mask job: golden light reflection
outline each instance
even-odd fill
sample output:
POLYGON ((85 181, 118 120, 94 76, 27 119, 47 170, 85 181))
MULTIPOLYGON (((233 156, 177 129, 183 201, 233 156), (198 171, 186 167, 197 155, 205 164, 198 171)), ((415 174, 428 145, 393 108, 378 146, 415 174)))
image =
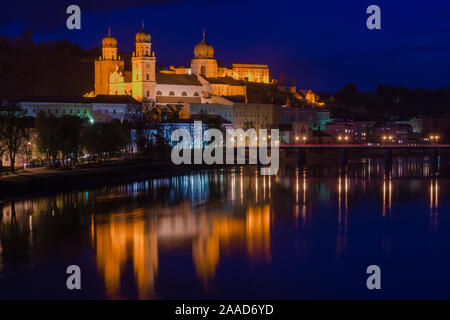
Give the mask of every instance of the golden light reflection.
POLYGON ((230 217, 223 208, 214 211, 203 209, 199 212, 192 211, 192 207, 185 207, 181 210, 167 214, 159 209, 160 216, 146 216, 141 208, 131 212, 96 216, 91 218, 91 232, 92 240, 96 250, 97 267, 104 277, 106 292, 109 298, 120 297, 121 279, 126 271, 129 261, 132 262, 136 284, 140 298, 151 298, 155 296, 154 287, 159 267, 158 250, 169 251, 174 240, 192 243, 192 260, 198 277, 207 285, 209 279, 214 278, 221 256, 226 257, 231 251, 226 249, 244 247, 250 262, 271 261, 270 242, 271 218, 270 204, 247 207, 244 214, 230 217))
POLYGON ((438 228, 438 204, 439 206, 438 198, 439 190, 438 185, 438 181, 436 178, 435 181, 431 180, 430 183, 430 202, 429 206, 430 210, 429 221, 430 229, 435 230, 438 228))
POLYGON ((270 250, 270 235, 271 223, 270 206, 266 205, 262 207, 249 207, 243 217, 231 217, 217 215, 212 217, 212 227, 200 226, 198 238, 193 242, 193 261, 198 277, 202 279, 206 286, 208 280, 214 277, 220 258, 220 248, 227 247, 239 246, 245 242, 246 251, 250 261, 270 261, 271 257, 270 250))
POLYGON ((296 169, 296 194, 295 192, 296 198, 296 204, 298 207, 299 201, 299 171, 300 170, 296 169))
MULTIPOLYGON (((306 182, 306 169, 303 169, 302 174, 302 199, 301 208, 302 228, 306 227, 305 226, 306 220, 306 189, 307 191, 306 182)), ((300 189, 300 176, 299 171, 301 171, 297 168, 295 172, 295 180, 296 178, 295 185, 295 217, 298 218, 300 213, 300 205, 299 201, 300 189)))
POLYGON ((258 200, 258 195, 259 191, 258 186, 258 182, 259 178, 258 180, 259 175, 258 168, 255 172, 255 200, 257 204, 258 200))
POLYGON ((305 227, 306 219, 306 169, 304 169, 303 174, 303 190, 302 188, 303 194, 302 212, 302 225, 303 229, 305 227))
POLYGON ((392 203, 392 176, 389 172, 388 177, 386 182, 386 174, 384 174, 383 179, 383 187, 382 194, 383 192, 382 199, 382 216, 391 215, 392 203))
POLYGON ((246 215, 246 228, 247 252, 249 256, 252 260, 261 258, 265 259, 270 260, 270 231, 271 225, 270 206, 266 204, 264 207, 248 208, 246 215))
POLYGON ((134 273, 139 294, 139 298, 151 298, 153 293, 154 282, 158 269, 158 247, 156 230, 148 225, 142 217, 143 209, 138 209, 126 216, 115 214, 99 217, 94 220, 94 238, 96 253, 97 266, 104 276, 107 297, 114 298, 118 296, 120 289, 121 276, 124 271, 127 262, 130 258, 133 264, 134 273))
POLYGON ((344 188, 342 185, 342 177, 340 173, 338 180, 338 230, 336 242, 336 255, 338 259, 346 250, 347 246, 347 235, 348 213, 348 188, 349 190, 348 176, 345 172, 344 179, 344 188), (342 211, 343 202, 344 204, 344 214, 342 211))

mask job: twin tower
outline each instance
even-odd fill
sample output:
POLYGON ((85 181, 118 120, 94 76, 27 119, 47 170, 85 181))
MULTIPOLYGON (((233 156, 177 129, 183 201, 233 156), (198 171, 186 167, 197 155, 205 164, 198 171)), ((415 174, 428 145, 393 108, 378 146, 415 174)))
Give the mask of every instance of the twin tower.
MULTIPOLYGON (((99 59, 95 61, 95 95, 130 95, 139 101, 155 99, 156 83, 156 58, 154 52, 151 51, 151 37, 142 24, 142 30, 135 35, 135 50, 132 55, 132 70, 128 71, 124 70, 124 61, 118 56, 117 41, 108 30, 108 35, 102 39, 102 55, 99 59)), ((203 40, 194 47, 194 57, 191 61, 191 67, 188 74, 199 75, 206 79, 219 76, 218 71, 218 64, 214 57, 214 50, 212 46, 205 41, 205 35, 203 32, 203 40)))
MULTIPOLYGON (((129 76, 131 79, 124 80, 130 83, 130 88, 127 93, 131 95, 140 102, 146 99, 151 99, 155 94, 155 89, 156 81, 155 77, 156 69, 156 58, 154 52, 151 51, 151 36, 144 28, 144 23, 142 23, 142 30, 135 35, 135 50, 132 56, 132 70, 129 76)), ((95 95, 103 95, 114 94, 110 89, 110 75, 115 71, 124 72, 124 61, 118 56, 117 41, 111 34, 108 29, 108 35, 102 39, 102 55, 99 59, 95 61, 95 95)))

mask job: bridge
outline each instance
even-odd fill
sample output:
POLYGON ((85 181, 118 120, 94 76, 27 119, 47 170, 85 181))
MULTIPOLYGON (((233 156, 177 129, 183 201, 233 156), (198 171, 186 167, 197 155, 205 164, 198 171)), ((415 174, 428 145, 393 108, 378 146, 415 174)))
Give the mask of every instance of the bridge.
POLYGON ((439 159, 439 150, 446 149, 450 149, 450 144, 369 144, 295 144, 285 144, 279 146, 280 149, 291 150, 297 150, 297 165, 304 165, 306 162, 306 150, 311 149, 334 149, 339 150, 339 160, 340 164, 347 164, 348 160, 347 151, 352 149, 359 150, 384 150, 384 163, 386 168, 392 168, 392 150, 430 150, 430 162, 433 168, 437 171, 439 159))
POLYGON ((281 149, 318 149, 450 149, 450 144, 395 144, 347 144, 283 144, 278 147, 281 149))

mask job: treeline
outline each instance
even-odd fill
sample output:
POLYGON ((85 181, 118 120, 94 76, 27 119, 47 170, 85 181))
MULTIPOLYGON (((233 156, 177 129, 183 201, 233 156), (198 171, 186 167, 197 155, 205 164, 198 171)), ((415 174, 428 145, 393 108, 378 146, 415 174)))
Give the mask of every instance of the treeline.
MULTIPOLYGON (((15 108, 10 108, 3 111, 0 115, 0 160, 5 154, 10 161, 10 171, 14 173, 16 160, 20 154, 23 160, 25 154, 28 163, 34 161, 45 162, 48 167, 73 167, 81 164, 92 163, 98 163, 111 160, 126 160, 138 158, 148 160, 165 160, 169 158, 171 149, 168 141, 164 136, 159 123, 149 123, 141 118, 132 119, 124 122, 118 121, 92 123, 86 119, 68 115, 60 117, 40 112, 35 119, 25 117, 25 113, 15 108)), ((0 170, 2 165, 0 161, 0 170)))
POLYGON ((33 43, 31 31, 25 31, 20 37, 9 37, 0 35, 0 97, 21 96, 81 96, 93 89, 94 79, 94 69, 93 60, 100 55, 100 48, 95 48, 90 50, 86 50, 68 41, 56 41, 33 43))
POLYGON ((66 115, 59 117, 40 112, 36 118, 35 123, 36 144, 39 152, 44 155, 48 166, 74 166, 80 163, 93 162, 97 163, 108 160, 123 160, 139 158, 149 160, 163 160, 170 152, 169 142, 165 139, 161 129, 157 123, 148 123, 142 118, 137 118, 122 122, 118 120, 93 123, 75 116, 66 115))
POLYGON ((126 157, 130 151, 128 148, 131 144, 130 128, 127 123, 122 123, 119 121, 114 121, 107 123, 97 123, 91 124, 79 117, 66 115, 58 117, 40 112, 36 118, 35 123, 36 144, 39 152, 43 154, 49 166, 69 165, 77 165, 81 156, 88 155, 93 160, 100 161, 114 157, 126 157))
POLYGON ((367 115, 378 116, 382 116, 386 118, 410 118, 416 116, 423 116, 433 118, 437 118, 450 117, 450 89, 412 89, 387 85, 379 85, 374 92, 369 92, 359 91, 355 84, 350 83, 336 93, 334 96, 336 103, 356 110, 367 115))

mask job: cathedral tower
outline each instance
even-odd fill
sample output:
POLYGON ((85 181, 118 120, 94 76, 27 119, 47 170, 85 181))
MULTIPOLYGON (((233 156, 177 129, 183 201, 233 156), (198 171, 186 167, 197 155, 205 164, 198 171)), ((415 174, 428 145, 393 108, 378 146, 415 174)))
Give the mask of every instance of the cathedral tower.
POLYGON ((194 57, 191 61, 191 67, 192 73, 196 75, 200 75, 207 78, 212 77, 217 77, 217 68, 218 70, 217 62, 214 58, 214 50, 212 46, 206 42, 205 37, 205 31, 203 31, 203 39, 200 43, 195 46, 194 51, 194 57))
POLYGON ((144 23, 142 23, 142 30, 136 34, 135 41, 136 39, 135 52, 133 52, 132 63, 132 94, 134 98, 140 101, 154 99, 155 97, 155 89, 156 81, 155 76, 156 58, 154 52, 151 51, 151 37, 149 33, 144 30, 144 23))
POLYGON ((124 62, 120 58, 118 55, 117 46, 117 40, 111 36, 110 29, 108 29, 108 35, 102 39, 102 55, 99 59, 95 61, 95 96, 100 94, 104 95, 109 93, 109 77, 114 70, 118 69, 122 70, 124 66, 124 62))

